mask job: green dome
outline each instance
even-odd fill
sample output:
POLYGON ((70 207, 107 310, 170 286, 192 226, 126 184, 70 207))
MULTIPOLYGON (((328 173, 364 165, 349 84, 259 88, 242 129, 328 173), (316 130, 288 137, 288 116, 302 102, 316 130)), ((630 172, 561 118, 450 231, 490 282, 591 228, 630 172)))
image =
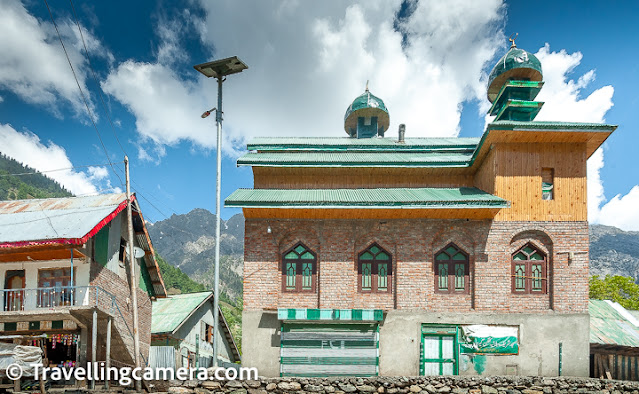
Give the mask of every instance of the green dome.
POLYGON ((361 116, 368 117, 373 116, 377 116, 379 126, 385 131, 389 125, 389 113, 383 101, 369 92, 367 87, 365 92, 356 98, 348 108, 344 118, 345 123, 344 128, 348 134, 350 128, 355 128, 357 124, 357 118, 361 116))
POLYGON ((507 53, 497 62, 489 76, 488 83, 488 98, 490 102, 494 101, 500 90, 508 80, 519 80, 542 81, 543 77, 541 63, 536 56, 522 49, 517 48, 513 45, 507 53))

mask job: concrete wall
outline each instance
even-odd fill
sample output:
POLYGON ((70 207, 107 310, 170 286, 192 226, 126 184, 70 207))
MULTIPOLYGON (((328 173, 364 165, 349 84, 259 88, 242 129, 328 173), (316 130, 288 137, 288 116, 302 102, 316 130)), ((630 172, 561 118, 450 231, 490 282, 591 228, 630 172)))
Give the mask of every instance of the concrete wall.
POLYGON ((386 376, 403 375, 418 375, 419 371, 421 328, 423 324, 441 324, 458 325, 477 324, 517 326, 519 330, 519 355, 460 355, 459 375, 505 375, 511 372, 505 366, 516 366, 517 375, 548 376, 558 376, 558 351, 559 343, 563 343, 563 376, 589 376, 589 316, 585 314, 548 314, 544 315, 530 314, 480 313, 467 314, 451 313, 432 313, 409 311, 390 311, 380 326, 380 375, 386 376))
MULTIPOLYGON (((195 352, 196 335, 199 335, 199 348, 200 356, 213 356, 213 348, 212 343, 207 343, 203 334, 202 324, 205 323, 210 326, 214 326, 214 318, 212 301, 204 304, 193 313, 176 333, 175 337, 182 340, 179 347, 186 347, 190 352, 195 352)), ((218 358, 230 363, 233 358, 230 347, 223 333, 222 324, 222 319, 220 319, 220 326, 216 332, 218 343, 218 358)))
MULTIPOLYGON (((511 326, 517 326, 519 331, 519 355, 460 355, 459 375, 480 375, 487 376, 514 373, 519 375, 558 376, 558 344, 563 343, 563 376, 589 376, 589 316, 585 314, 562 314, 556 313, 543 315, 531 314, 487 313, 432 313, 412 310, 388 311, 380 327, 380 376, 410 376, 419 375, 421 330, 422 324, 441 324, 454 325, 481 324, 511 326)), ((260 376, 273 377, 279 376, 280 332, 281 323, 275 313, 258 311, 243 311, 243 366, 258 368, 260 376)))
POLYGON ((242 366, 258 368, 260 376, 274 377, 279 376, 280 338, 281 323, 277 318, 277 313, 273 312, 253 311, 244 310, 242 314, 242 366))

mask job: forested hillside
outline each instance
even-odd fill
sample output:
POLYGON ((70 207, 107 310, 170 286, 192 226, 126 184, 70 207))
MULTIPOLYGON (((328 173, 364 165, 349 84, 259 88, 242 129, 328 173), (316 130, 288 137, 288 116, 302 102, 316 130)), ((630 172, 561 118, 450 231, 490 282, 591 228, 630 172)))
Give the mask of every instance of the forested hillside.
POLYGON ((24 165, 0 152, 0 200, 11 200, 35 198, 62 197, 67 197, 73 195, 58 183, 42 174, 38 173, 32 174, 36 171, 34 169, 24 165))

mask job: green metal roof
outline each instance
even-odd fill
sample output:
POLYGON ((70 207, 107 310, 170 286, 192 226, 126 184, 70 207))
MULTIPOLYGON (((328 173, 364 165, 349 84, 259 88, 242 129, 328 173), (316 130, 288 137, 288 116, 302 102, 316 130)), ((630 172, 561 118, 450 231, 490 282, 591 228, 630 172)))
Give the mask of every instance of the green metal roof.
POLYGON ((419 151, 464 150, 469 149, 474 150, 481 138, 406 138, 404 143, 398 143, 394 138, 369 138, 361 139, 345 137, 326 137, 322 138, 312 137, 273 137, 265 138, 253 138, 247 145, 247 150, 270 151, 294 150, 305 151, 340 151, 344 150, 355 151, 419 151))
POLYGON ((432 153, 399 152, 385 153, 349 152, 311 152, 249 153, 239 158, 237 162, 238 166, 252 165, 259 166, 296 167, 468 167, 474 151, 460 152, 432 153))
POLYGON ((635 347, 639 347, 639 329, 635 318, 631 314, 618 304, 612 301, 598 300, 589 300, 590 327, 590 343, 635 347))
POLYGON ((179 328, 184 321, 190 316, 192 312, 214 294, 210 291, 175 295, 169 296, 165 298, 160 298, 152 302, 152 321, 151 334, 172 333, 179 328))
POLYGON ((238 189, 225 200, 225 206, 230 207, 265 208, 400 208, 428 209, 451 208, 505 208, 509 206, 508 201, 475 188, 388 188, 366 189, 238 189))
POLYGON ((612 132, 618 127, 616 125, 597 123, 558 122, 552 121, 532 121, 528 122, 516 121, 502 120, 500 121, 494 121, 487 126, 488 131, 497 129, 502 130, 530 130, 535 131, 539 130, 562 131, 569 131, 573 132, 578 131, 589 131, 593 132, 606 131, 612 132))

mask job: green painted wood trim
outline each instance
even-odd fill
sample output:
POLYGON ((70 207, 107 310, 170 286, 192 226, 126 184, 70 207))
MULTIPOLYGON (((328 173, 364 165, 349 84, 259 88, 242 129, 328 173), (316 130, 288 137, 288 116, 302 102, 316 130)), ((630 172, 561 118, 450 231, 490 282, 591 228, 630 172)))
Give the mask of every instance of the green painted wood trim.
POLYGON ((280 363, 287 365, 379 365, 379 361, 378 357, 280 357, 280 363))
POLYGON ((292 308, 278 308, 278 319, 281 320, 328 321, 383 321, 383 310, 363 309, 314 309, 292 308))

